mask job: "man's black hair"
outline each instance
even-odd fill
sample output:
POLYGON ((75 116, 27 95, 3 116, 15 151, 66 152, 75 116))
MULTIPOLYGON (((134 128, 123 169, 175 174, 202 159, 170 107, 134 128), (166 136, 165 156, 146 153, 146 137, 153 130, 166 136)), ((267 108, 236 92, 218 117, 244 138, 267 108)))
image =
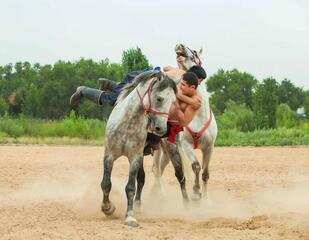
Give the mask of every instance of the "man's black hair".
POLYGON ((191 72, 187 72, 183 74, 183 80, 190 86, 194 85, 196 89, 198 85, 198 78, 195 73, 191 72))
POLYGON ((195 65, 196 66, 191 67, 188 71, 187 69, 187 72, 192 72, 200 79, 204 79, 208 76, 207 75, 203 67, 195 65))

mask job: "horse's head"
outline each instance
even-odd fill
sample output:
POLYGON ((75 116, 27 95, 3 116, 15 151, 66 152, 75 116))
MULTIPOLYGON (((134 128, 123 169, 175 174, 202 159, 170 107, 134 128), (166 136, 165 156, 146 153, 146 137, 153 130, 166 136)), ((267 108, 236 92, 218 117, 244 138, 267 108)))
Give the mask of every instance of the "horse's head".
POLYGON ((170 108, 172 104, 176 99, 177 88, 176 83, 165 74, 161 72, 159 77, 151 83, 151 92, 147 101, 149 111, 150 129, 156 134, 161 136, 165 134, 167 130, 167 120, 170 108))
POLYGON ((185 71, 192 67, 193 66, 197 65, 201 66, 202 64, 201 58, 202 52, 202 48, 198 51, 191 49, 183 44, 177 44, 175 47, 176 58, 179 68, 185 71))

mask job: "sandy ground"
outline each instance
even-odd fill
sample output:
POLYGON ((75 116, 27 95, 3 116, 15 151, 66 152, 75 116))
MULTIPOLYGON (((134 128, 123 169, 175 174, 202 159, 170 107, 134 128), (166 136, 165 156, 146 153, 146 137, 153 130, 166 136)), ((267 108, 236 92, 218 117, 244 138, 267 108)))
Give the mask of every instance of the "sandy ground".
POLYGON ((137 216, 140 226, 134 229, 128 227, 123 224, 126 205, 124 190, 127 177, 128 161, 120 158, 115 164, 112 177, 113 186, 111 197, 117 208, 113 217, 107 218, 100 211, 101 192, 100 187, 103 147, 87 147, 15 146, 0 146, 0 239, 152 239, 253 239, 304 239, 309 240, 309 147, 262 148, 216 148, 210 167, 209 198, 199 203, 193 203, 185 208, 182 203, 180 191, 171 166, 169 165, 164 175, 165 196, 161 197, 152 191, 153 176, 151 172, 152 158, 145 158, 146 182, 143 198, 143 208, 137 216))

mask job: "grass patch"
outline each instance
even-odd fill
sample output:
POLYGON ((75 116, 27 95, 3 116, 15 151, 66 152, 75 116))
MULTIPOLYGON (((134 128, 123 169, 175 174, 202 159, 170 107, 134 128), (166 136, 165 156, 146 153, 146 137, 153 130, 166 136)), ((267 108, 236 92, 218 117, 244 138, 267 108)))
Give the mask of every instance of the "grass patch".
POLYGON ((218 137, 216 143, 217 146, 281 146, 304 145, 309 145, 309 131, 305 129, 297 128, 288 129, 286 128, 279 128, 277 129, 261 130, 257 130, 250 132, 242 132, 235 130, 223 130, 219 131, 218 137))
MULTIPOLYGON (((6 116, 0 119, 0 144, 37 144, 60 145, 103 145, 106 123, 103 121, 95 119, 86 119, 82 117, 78 117, 73 113, 63 120, 55 121, 49 121, 43 120, 22 118, 14 119, 6 116)), ((257 130, 249 132, 242 132, 235 129, 219 129, 219 133, 216 142, 216 146, 282 146, 305 145, 309 145, 309 124, 306 122, 294 128, 283 128, 264 130, 257 130)))

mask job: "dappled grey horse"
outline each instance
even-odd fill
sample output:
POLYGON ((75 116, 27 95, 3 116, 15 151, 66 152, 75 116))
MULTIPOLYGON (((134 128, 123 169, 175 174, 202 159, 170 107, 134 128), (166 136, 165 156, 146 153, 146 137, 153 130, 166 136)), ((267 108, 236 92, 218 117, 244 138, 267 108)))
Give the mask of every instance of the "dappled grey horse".
MULTIPOLYGON (((209 164, 217 134, 217 125, 213 114, 211 110, 209 101, 210 95, 207 91, 205 79, 199 85, 197 89, 202 97, 202 104, 196 115, 187 127, 185 127, 183 132, 179 133, 176 145, 170 145, 164 139, 162 142, 161 147, 154 155, 154 160, 153 171, 155 175, 155 182, 156 186, 162 189, 161 180, 160 180, 165 168, 171 159, 175 169, 176 169, 175 174, 180 184, 182 194, 184 199, 188 201, 188 195, 186 189, 186 180, 182 170, 184 158, 188 158, 191 163, 192 169, 195 175, 195 180, 193 188, 193 194, 192 198, 196 200, 201 198, 200 176, 200 172, 202 169, 203 195, 206 196, 207 192, 207 184, 209 177, 209 164), (201 149, 203 157, 202 168, 196 157, 194 149, 201 149)), ((198 52, 189 48, 183 44, 178 44, 175 48, 178 66, 183 70, 187 70, 194 65, 201 65, 202 63, 201 59, 202 49, 198 52)), ((177 77, 173 79, 177 82, 181 79, 177 77)))
POLYGON ((138 226, 136 219, 134 218, 133 205, 133 200, 135 195, 135 203, 140 205, 140 200, 145 178, 145 174, 143 166, 143 151, 145 144, 148 130, 158 135, 162 135, 166 133, 167 129, 167 116, 172 103, 176 98, 175 94, 177 93, 176 83, 160 71, 147 71, 137 76, 131 84, 125 86, 118 98, 117 103, 110 115, 106 127, 106 140, 104 158, 104 171, 101 186, 103 193, 103 199, 101 207, 102 211, 107 215, 113 214, 115 207, 109 199, 109 195, 112 187, 111 180, 111 174, 114 161, 121 156, 126 156, 130 162, 128 182, 125 189, 127 198, 127 209, 125 223, 130 226, 138 226), (136 180, 137 182, 137 192, 136 189, 136 180))

